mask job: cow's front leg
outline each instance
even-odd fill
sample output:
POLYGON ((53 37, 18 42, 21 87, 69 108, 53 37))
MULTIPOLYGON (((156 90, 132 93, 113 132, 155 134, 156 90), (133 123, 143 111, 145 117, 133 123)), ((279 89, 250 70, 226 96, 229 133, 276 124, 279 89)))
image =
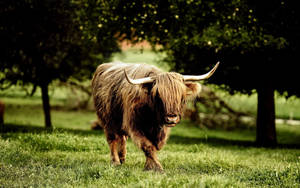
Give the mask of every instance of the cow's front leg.
POLYGON ((136 131, 131 131, 131 137, 132 139, 140 149, 142 149, 145 155, 146 159, 146 161, 144 169, 147 170, 152 170, 163 171, 163 169, 160 163, 157 158, 157 154, 156 156, 157 151, 156 147, 143 135, 136 131))
POLYGON ((163 171, 163 169, 160 163, 157 158, 157 154, 156 156, 157 151, 155 147, 155 146, 151 145, 143 144, 142 145, 141 149, 143 150, 146 157, 146 161, 144 169, 146 170, 150 170, 163 171))

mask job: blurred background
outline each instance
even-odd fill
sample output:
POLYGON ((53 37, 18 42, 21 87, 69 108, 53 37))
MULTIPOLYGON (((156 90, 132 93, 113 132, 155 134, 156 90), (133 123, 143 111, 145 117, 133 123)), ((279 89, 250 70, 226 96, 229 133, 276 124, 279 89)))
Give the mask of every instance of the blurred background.
MULTIPOLYGON (((77 132, 92 137, 97 133, 104 139, 102 130, 97 123, 90 88, 92 76, 97 66, 102 63, 114 61, 121 61, 129 63, 146 63, 154 65, 165 71, 174 71, 184 74, 199 75, 207 72, 220 60, 220 66, 211 78, 201 83, 203 87, 200 96, 188 104, 181 124, 175 127, 170 139, 170 144, 185 143, 193 147, 198 144, 208 143, 214 146, 225 146, 286 148, 293 148, 291 154, 293 165, 299 166, 300 130, 300 99, 299 70, 300 34, 299 11, 294 1, 278 0, 259 1, 255 0, 225 0, 213 1, 189 0, 167 1, 150 0, 128 1, 114 0, 110 1, 70 0, 63 1, 55 0, 22 0, 18 1, 4 0, 0 3, 0 108, 1 142, 4 149, 1 156, 3 172, 8 173, 8 164, 15 164, 15 161, 5 161, 8 156, 12 157, 15 150, 9 150, 9 140, 19 140, 23 143, 29 141, 18 133, 56 134, 55 130, 77 132), (4 151, 12 154, 4 154, 4 151)), ((299 167, 289 171, 294 178, 288 180, 290 186, 299 183, 299 167)), ((47 150, 57 149, 55 145, 50 145, 50 149, 43 145, 37 145, 47 150)), ((0 178, 0 186, 9 184, 0 178)), ((34 148, 36 143, 27 148, 22 148, 26 151, 34 148)), ((279 185, 277 180, 272 180, 270 185, 279 185)), ((74 148, 79 143, 70 143, 74 148)), ((252 181, 246 178, 251 183, 245 185, 254 185, 252 181)), ((267 171, 266 176, 274 173, 267 171)), ((267 150, 268 155, 274 151, 267 150)))

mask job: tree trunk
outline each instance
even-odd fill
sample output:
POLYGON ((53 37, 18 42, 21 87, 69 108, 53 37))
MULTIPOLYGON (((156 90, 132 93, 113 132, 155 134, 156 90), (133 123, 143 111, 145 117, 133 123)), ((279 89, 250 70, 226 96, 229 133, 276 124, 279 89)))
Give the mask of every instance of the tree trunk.
POLYGON ((45 124, 46 128, 52 128, 51 118, 50 111, 50 105, 48 91, 48 84, 41 84, 42 95, 43 107, 45 120, 45 124))
POLYGON ((257 144, 261 146, 275 146, 277 143, 276 135, 275 120, 275 107, 274 94, 274 90, 270 82, 266 84, 264 84, 257 89, 258 98, 257 113, 257 121, 256 140, 257 144))

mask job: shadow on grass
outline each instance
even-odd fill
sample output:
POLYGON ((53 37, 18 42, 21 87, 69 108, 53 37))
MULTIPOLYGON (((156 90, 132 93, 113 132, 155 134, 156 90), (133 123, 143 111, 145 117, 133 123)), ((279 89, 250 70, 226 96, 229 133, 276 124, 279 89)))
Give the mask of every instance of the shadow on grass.
MULTIPOLYGON (((209 146, 220 147, 232 146, 245 147, 255 147, 259 148, 263 146, 259 146, 256 142, 252 141, 237 140, 233 140, 215 137, 210 136, 210 137, 205 138, 189 137, 185 137, 177 135, 172 135, 169 140, 168 143, 175 144, 187 144, 185 145, 199 144, 201 143, 211 145, 209 146)), ((300 149, 300 144, 280 144, 280 143, 275 146, 271 146, 267 148, 280 149, 285 149, 283 148, 290 149, 300 149)))
MULTIPOLYGON (((236 146, 241 147, 259 147, 256 142, 251 141, 237 140, 233 140, 211 136, 206 138, 190 137, 186 137, 178 135, 172 135, 167 143, 172 144, 184 144, 186 145, 199 144, 201 143, 216 147, 236 146)), ((103 135, 103 130, 81 130, 77 129, 57 128, 51 129, 43 127, 35 126, 28 126, 12 124, 5 124, 1 129, 0 133, 34 133, 36 134, 43 133, 64 132, 76 135, 87 136, 91 135, 96 136, 103 135)), ((300 144, 296 143, 292 144, 280 144, 280 143, 274 146, 268 148, 281 149, 300 149, 300 144)))
POLYGON ((5 124, 4 126, 0 128, 0 133, 33 133, 37 134, 42 133, 64 132, 76 135, 88 136, 89 135, 102 135, 104 131, 100 130, 83 130, 77 129, 59 128, 48 128, 36 126, 27 125, 29 126, 13 124, 5 124))
POLYGON ((25 150, 33 150, 39 152, 44 152, 56 150, 66 152, 66 151, 75 152, 96 151, 100 153, 107 153, 107 147, 103 147, 104 143, 99 141, 103 131, 81 130, 61 128, 49 129, 43 127, 33 126, 29 126, 10 124, 6 124, 1 133, 0 134, 0 139, 11 141, 15 141, 14 143, 16 147, 20 149, 20 151, 25 150), (91 139, 87 140, 83 139, 88 137, 93 138, 91 139), (97 137, 98 139, 94 139, 97 137))

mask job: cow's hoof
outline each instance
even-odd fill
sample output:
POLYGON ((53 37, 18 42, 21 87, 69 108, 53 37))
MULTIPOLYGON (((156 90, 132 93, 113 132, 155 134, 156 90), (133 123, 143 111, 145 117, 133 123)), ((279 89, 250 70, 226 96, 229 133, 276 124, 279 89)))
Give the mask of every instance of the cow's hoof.
POLYGON ((119 161, 111 161, 111 163, 113 166, 117 166, 121 165, 121 162, 119 161))
POLYGON ((164 171, 162 167, 159 163, 147 163, 146 165, 145 163, 145 167, 144 170, 147 171, 151 171, 149 170, 156 171, 161 173, 165 172, 164 171))
POLYGON ((164 170, 161 168, 146 168, 145 166, 144 170, 147 171, 153 171, 161 173, 164 173, 164 170))
POLYGON ((124 159, 120 158, 120 163, 123 164, 125 163, 125 157, 124 159))

